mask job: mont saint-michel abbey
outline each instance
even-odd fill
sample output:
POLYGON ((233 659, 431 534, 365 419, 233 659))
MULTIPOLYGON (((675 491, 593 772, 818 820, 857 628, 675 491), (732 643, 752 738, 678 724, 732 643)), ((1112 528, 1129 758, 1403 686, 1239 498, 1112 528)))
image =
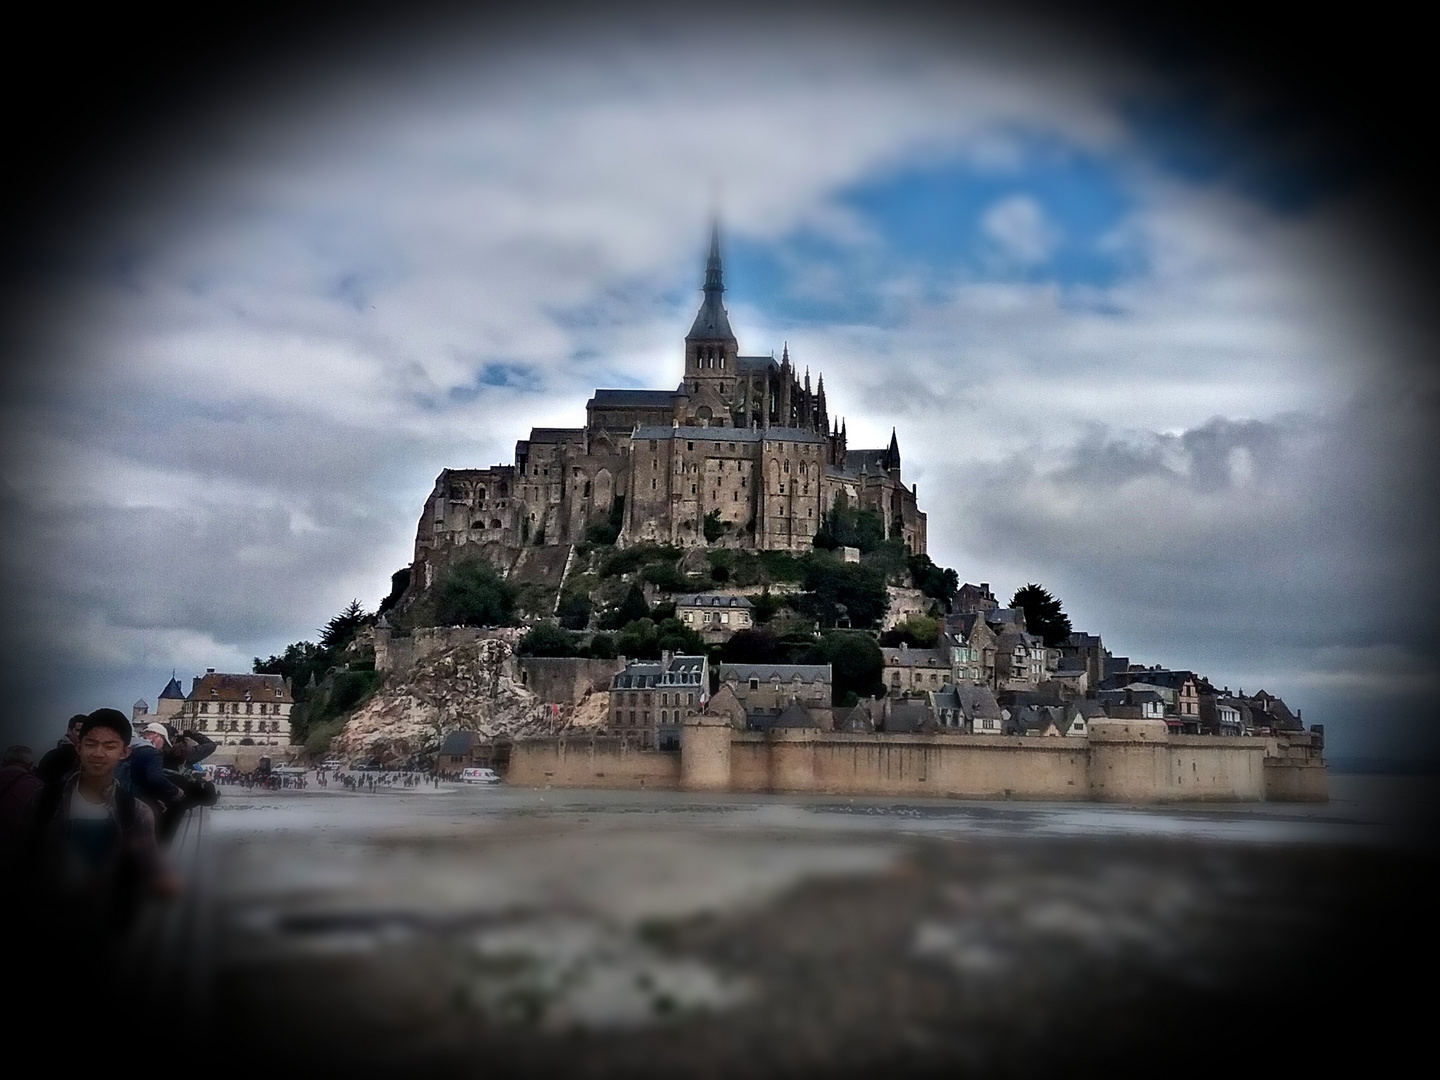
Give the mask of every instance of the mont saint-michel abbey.
POLYGON ((514 465, 442 471, 426 506, 417 535, 416 566, 427 577, 461 545, 498 543, 510 547, 572 544, 584 539, 587 527, 619 520, 618 546, 650 542, 689 546, 706 544, 705 519, 724 529, 712 545, 792 551, 809 550, 822 515, 843 491, 848 504, 879 512, 889 537, 900 537, 913 553, 926 551, 926 516, 918 510, 916 490, 903 484, 898 438, 882 449, 849 449, 844 422, 831 421, 822 375, 812 387, 808 367, 802 378, 786 347, 781 357, 741 355, 721 298, 724 290, 717 230, 712 236, 700 309, 684 342, 684 380, 673 390, 598 389, 587 404, 583 428, 532 428, 527 439, 517 442, 514 465))

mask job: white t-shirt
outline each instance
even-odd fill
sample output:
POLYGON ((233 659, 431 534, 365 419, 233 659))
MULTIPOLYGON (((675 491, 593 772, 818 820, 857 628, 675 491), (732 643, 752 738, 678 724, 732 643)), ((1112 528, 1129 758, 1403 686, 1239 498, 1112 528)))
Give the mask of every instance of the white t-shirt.
POLYGON ((109 818, 109 805, 103 799, 99 802, 92 803, 83 796, 77 787, 70 796, 69 814, 70 820, 95 820, 109 818))

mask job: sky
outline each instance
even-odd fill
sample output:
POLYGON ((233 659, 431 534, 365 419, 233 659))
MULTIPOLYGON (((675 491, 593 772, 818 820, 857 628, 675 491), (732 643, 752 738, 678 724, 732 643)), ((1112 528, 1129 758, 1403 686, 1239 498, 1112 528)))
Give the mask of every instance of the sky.
POLYGON ((973 11, 938 24, 924 16, 786 12, 650 9, 644 19, 440 17, 361 28, 325 52, 246 66, 71 182, 82 194, 5 283, 4 642, 14 738, 44 746, 72 712, 154 699, 170 675, 240 669, 314 632, 353 597, 372 610, 412 556, 415 522, 440 470, 508 462, 530 426, 578 426, 594 387, 671 387, 679 381, 684 336, 698 304, 711 216, 720 218, 728 311, 745 353, 781 352, 824 378, 831 414, 846 417, 851 446, 883 446, 896 428, 907 481, 918 484, 933 559, 1001 596, 1038 581, 1117 655, 1204 672, 1218 685, 1278 693, 1326 731, 1332 755, 1440 759, 1428 695, 1435 673, 1432 329, 1408 269, 1376 227, 1381 188, 1232 87, 1180 75, 1164 56, 1060 24, 973 11))

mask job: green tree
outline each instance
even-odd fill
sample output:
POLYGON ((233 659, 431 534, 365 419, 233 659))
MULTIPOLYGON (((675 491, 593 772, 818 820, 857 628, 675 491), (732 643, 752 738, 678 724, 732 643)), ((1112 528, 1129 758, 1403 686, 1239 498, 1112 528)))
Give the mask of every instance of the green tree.
POLYGON ((707 514, 703 520, 703 532, 707 543, 714 543, 727 531, 729 526, 721 520, 721 512, 717 509, 707 514))
POLYGON ((820 524, 812 542, 815 547, 832 550, 844 546, 855 547, 863 553, 872 551, 885 541, 885 531, 882 517, 873 511, 851 507, 843 491, 837 493, 830 510, 822 515, 820 524))
POLYGON ((437 619, 440 625, 498 626, 513 624, 518 591, 512 583, 501 578, 485 559, 474 559, 453 567, 442 581, 437 604, 437 619))
POLYGON ((368 624, 373 617, 365 612, 357 599, 353 599, 342 612, 330 619, 324 628, 318 630, 321 646, 338 653, 348 645, 360 628, 368 624))
POLYGON ((323 680, 335 662, 334 654, 328 649, 308 641, 300 641, 287 646, 281 655, 273 655, 265 660, 255 656, 252 669, 255 673, 280 675, 290 681, 293 693, 297 701, 303 700, 305 689, 313 676, 317 683, 323 680))
POLYGON ((878 645, 871 635, 862 631, 839 630, 826 633, 799 661, 808 664, 830 664, 832 669, 832 704, 839 706, 853 705, 859 698, 883 696, 884 692, 883 678, 884 662, 878 645))
POLYGON ((907 567, 915 586, 927 596, 939 601, 948 608, 948 604, 959 587, 958 574, 952 569, 938 567, 925 553, 908 556, 907 567))
POLYGON ((688 588, 690 583, 686 576, 673 564, 668 562, 652 564, 644 569, 642 577, 645 581, 655 585, 659 589, 670 592, 680 592, 688 588))
POLYGON ((547 623, 541 623, 531 628, 520 640, 517 645, 517 652, 523 655, 543 657, 567 657, 576 655, 578 651, 574 636, 563 628, 547 623))
POLYGON ((1060 601, 1039 584, 1031 583, 1018 590, 1011 598, 1010 607, 1023 609, 1027 631, 1041 637, 1047 646, 1053 647, 1064 643, 1072 631, 1070 619, 1064 612, 1060 601))
POLYGON ((882 647, 897 647, 903 643, 916 648, 933 648, 937 642, 942 625, 940 620, 922 616, 912 616, 902 622, 892 630, 881 633, 879 642, 882 647))
POLYGON ((753 618, 757 624, 766 624, 787 604, 788 597, 771 593, 767 585, 760 595, 751 598, 753 618))
POLYGON ((877 568, 861 564, 843 563, 830 556, 813 554, 805 558, 804 594, 799 599, 801 610, 817 620, 822 627, 828 628, 847 621, 852 628, 869 629, 882 619, 890 604, 884 576, 877 568))
POLYGON ((617 654, 615 639, 608 633, 596 633, 592 638, 587 649, 588 655, 598 659, 614 659, 617 654))
POLYGON ((687 655, 702 655, 705 651, 704 641, 698 633, 685 625, 679 619, 669 618, 657 624, 657 650, 687 655))
POLYGON ((647 617, 634 621, 625 626, 615 638, 616 653, 631 659, 659 659, 658 633, 655 622, 647 617))
POLYGON ((604 613, 601 617, 599 625, 604 630, 618 630, 639 619, 649 618, 651 612, 645 601, 643 592, 637 584, 632 584, 620 605, 604 613))
POLYGON ((786 661, 786 653, 775 636, 763 628, 740 629, 723 643, 719 651, 720 659, 727 663, 782 663, 786 661))
POLYGON ((561 599, 557 612, 561 625, 570 630, 584 630, 588 625, 592 609, 590 598, 582 593, 570 593, 561 599))

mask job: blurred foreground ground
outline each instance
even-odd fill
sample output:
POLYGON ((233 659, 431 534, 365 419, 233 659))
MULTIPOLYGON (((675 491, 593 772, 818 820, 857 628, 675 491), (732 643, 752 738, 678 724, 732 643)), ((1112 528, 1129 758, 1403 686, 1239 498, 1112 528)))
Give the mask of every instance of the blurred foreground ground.
POLYGON ((689 1076, 1203 1074, 1313 1070, 1358 1051, 1375 1067, 1404 1052, 1427 999, 1404 991, 1405 970, 1426 971, 1437 954, 1428 909, 1430 780, 1336 776, 1331 804, 1148 809, 1008 803, 908 802, 458 787, 373 793, 225 791, 188 863, 191 899, 152 930, 177 958, 158 994, 187 1008, 209 1069, 249 1074, 256 1065, 347 1077, 442 1070, 447 1075, 689 1076))

